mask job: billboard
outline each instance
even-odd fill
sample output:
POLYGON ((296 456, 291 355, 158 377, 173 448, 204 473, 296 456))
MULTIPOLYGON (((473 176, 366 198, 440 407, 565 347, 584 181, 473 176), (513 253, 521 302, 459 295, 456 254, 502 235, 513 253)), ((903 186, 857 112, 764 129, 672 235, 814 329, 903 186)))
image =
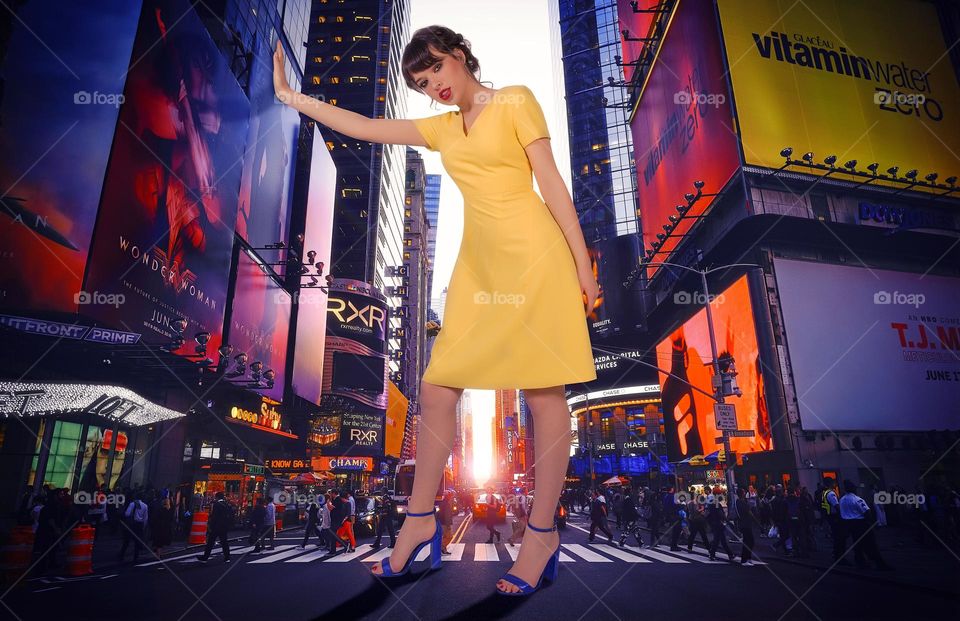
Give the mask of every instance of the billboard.
MULTIPOLYGON (((694 181, 703 181, 703 194, 714 194, 721 191, 739 166, 740 162, 713 3, 694 0, 680 0, 670 20, 659 51, 642 89, 631 124, 637 173, 638 203, 640 207, 644 247, 650 248, 676 211, 677 204, 685 204, 684 194, 695 192, 694 181)), ((665 261, 692 224, 711 204, 713 197, 705 196, 694 204, 665 241, 654 261, 665 261)), ((650 276, 657 272, 657 266, 650 266, 650 276)))
POLYGON ((269 268, 263 267, 244 249, 238 253, 237 276, 229 324, 226 332, 226 342, 233 346, 233 355, 245 352, 248 356, 248 366, 258 361, 263 363, 263 371, 272 370, 276 373, 273 389, 257 389, 259 393, 282 401, 285 383, 285 369, 291 308, 290 294, 282 288, 268 272, 269 268))
POLYGON ((191 5, 183 0, 147 0, 141 16, 105 182, 84 285, 86 291, 113 298, 114 304, 91 304, 81 308, 81 312, 109 326, 141 332, 147 342, 169 343, 175 338, 174 321, 186 319, 184 353, 193 352, 192 336, 199 332, 209 332, 208 353, 220 345, 232 251, 241 165, 249 111, 247 99, 191 5))
MULTIPOLYGON (((705 308, 701 309, 656 346, 658 366, 672 374, 659 373, 665 437, 670 461, 677 461, 696 455, 707 455, 723 447, 715 441, 722 433, 718 431, 713 410, 714 399, 692 388, 690 384, 712 395, 712 355, 705 308)), ((739 397, 727 397, 725 402, 735 404, 738 430, 754 430, 754 437, 730 438, 731 450, 740 454, 773 449, 769 415, 764 394, 764 376, 758 350, 753 311, 746 276, 742 276, 710 301, 719 357, 727 353, 733 356, 738 374, 736 380, 743 394, 739 397)), ((698 303, 691 294, 690 303, 698 303)))
POLYGON ((637 279, 629 289, 623 288, 623 283, 634 268, 638 266, 641 253, 638 236, 634 235, 625 235, 599 241, 587 247, 594 275, 597 279, 600 286, 600 292, 587 319, 591 342, 596 342, 615 337, 622 337, 629 333, 636 333, 644 329, 641 280, 637 279))
POLYGON ((785 147, 793 147, 795 158, 811 150, 817 163, 830 154, 838 156, 837 167, 849 160, 857 160, 860 171, 873 162, 879 163, 881 172, 896 164, 904 172, 911 168, 919 169, 921 179, 928 173, 938 171, 941 179, 960 173, 960 164, 954 154, 960 151, 960 91, 941 31, 935 4, 909 0, 823 0, 797 5, 787 0, 719 0, 720 13, 746 163, 775 168, 785 163, 779 152, 785 147))
POLYGON ((140 1, 103 4, 95 10, 74 1, 54 0, 42 3, 18 3, 15 9, 4 8, 4 23, 11 28, 3 34, 0 73, 7 86, 0 94, 0 301, 0 308, 27 311, 76 312, 96 214, 140 12, 140 1))
POLYGON ((774 263, 802 428, 806 430, 918 431, 960 428, 960 279, 930 275, 778 259, 774 263))
MULTIPOLYGON (((330 273, 333 222, 336 185, 336 168, 320 133, 314 124, 305 124, 303 132, 310 132, 312 143, 304 238, 304 253, 315 252, 313 275, 321 285, 325 281, 324 276, 330 273), (323 275, 316 274, 316 265, 324 265, 323 275)), ((297 323, 292 383, 293 391, 301 397, 316 404, 320 403, 325 376, 324 369, 327 317, 328 294, 318 287, 304 286, 298 293, 297 323)), ((304 279, 305 286, 313 282, 308 279, 304 279)))
POLYGON ((246 151, 243 163, 236 226, 236 232, 253 247, 262 247, 281 241, 288 243, 290 208, 292 196, 294 166, 300 122, 299 112, 278 102, 275 96, 272 80, 272 47, 259 38, 255 44, 254 59, 251 64, 249 89, 251 106, 246 151))
MULTIPOLYGON (((619 27, 622 44, 622 57, 624 63, 632 63, 640 57, 647 45, 645 41, 635 41, 630 39, 642 39, 647 37, 653 23, 658 16, 658 7, 661 3, 656 0, 642 0, 639 7, 640 11, 635 11, 627 0, 617 0, 617 7, 619 27), (628 36, 623 36, 625 31, 628 36)), ((630 83, 636 70, 635 66, 626 64, 623 68, 625 80, 630 83)))
POLYGON ((409 402, 407 398, 392 381, 388 383, 388 406, 386 411, 384 449, 384 456, 400 458, 409 402))

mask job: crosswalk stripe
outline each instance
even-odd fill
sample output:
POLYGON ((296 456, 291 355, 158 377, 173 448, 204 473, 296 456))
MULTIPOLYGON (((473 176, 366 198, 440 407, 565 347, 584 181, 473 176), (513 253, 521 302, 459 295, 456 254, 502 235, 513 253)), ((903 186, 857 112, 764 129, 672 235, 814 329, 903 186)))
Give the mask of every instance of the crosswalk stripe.
POLYGON ((589 562, 613 562, 612 560, 599 554, 580 544, 562 544, 562 547, 579 556, 589 562))
POLYGON ((498 561, 499 557, 496 548, 496 544, 491 544, 482 543, 478 544, 475 544, 475 550, 474 561, 498 561))
POLYGON ((598 544, 593 544, 591 546, 601 550, 604 554, 608 554, 615 557, 630 563, 648 563, 652 562, 651 560, 638 555, 630 553, 620 549, 608 545, 598 544))
POLYGON ((690 562, 686 560, 644 548, 638 548, 628 543, 626 547, 639 554, 656 560, 668 563, 684 564, 690 562))
POLYGON ((370 562, 372 563, 381 561, 385 558, 389 557, 393 550, 392 548, 385 547, 376 551, 372 554, 367 556, 360 560, 363 562, 370 562))
POLYGON ((362 544, 356 547, 354 552, 348 554, 340 553, 324 562, 335 562, 337 563, 348 562, 366 554, 372 550, 372 544, 366 543, 368 544, 362 544))
POLYGON ((447 550, 452 553, 449 555, 442 556, 442 561, 461 561, 466 545, 462 543, 451 543, 447 545, 447 550))
POLYGON ((329 549, 324 545, 309 553, 292 559, 286 562, 301 563, 311 562, 317 559, 319 559, 330 554, 329 549))
POLYGON ((249 564, 256 564, 273 563, 303 553, 303 550, 298 549, 293 545, 288 545, 276 546, 274 553, 267 556, 258 558, 255 560, 249 561, 249 564))
MULTIPOLYGON (((179 561, 184 559, 195 558, 201 553, 199 552, 193 552, 193 553, 172 557, 165 558, 145 563, 136 564, 137 567, 144 567, 162 564, 173 561, 179 561)), ((253 549, 253 546, 249 546, 237 549, 231 548, 231 556, 235 554, 240 554, 253 549)), ((216 548, 212 553, 212 556, 223 553, 220 548, 216 548)))

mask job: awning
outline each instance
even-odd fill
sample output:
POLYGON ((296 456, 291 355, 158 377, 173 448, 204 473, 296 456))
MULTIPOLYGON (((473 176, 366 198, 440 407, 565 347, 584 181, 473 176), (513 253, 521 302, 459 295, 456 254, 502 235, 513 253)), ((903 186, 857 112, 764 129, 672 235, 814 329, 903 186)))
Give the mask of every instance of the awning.
POLYGON ((166 420, 184 417, 184 414, 157 404, 126 388, 111 385, 95 384, 0 382, 0 414, 7 416, 47 416, 63 414, 92 414, 130 426, 143 426, 166 420))

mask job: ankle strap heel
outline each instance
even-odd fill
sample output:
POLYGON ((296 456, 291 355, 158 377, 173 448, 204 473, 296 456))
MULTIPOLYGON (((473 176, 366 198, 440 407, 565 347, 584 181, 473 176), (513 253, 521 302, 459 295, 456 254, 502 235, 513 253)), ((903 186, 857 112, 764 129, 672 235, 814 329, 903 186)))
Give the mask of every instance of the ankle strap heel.
POLYGON ((542 532, 552 532, 558 530, 555 522, 551 528, 546 528, 548 529, 540 528, 533 526, 528 520, 527 527, 528 527, 535 531, 542 532))
POLYGON ((436 507, 434 507, 434 509, 428 512, 421 513, 417 513, 407 512, 406 514, 407 516, 418 517, 430 515, 436 513, 436 507))

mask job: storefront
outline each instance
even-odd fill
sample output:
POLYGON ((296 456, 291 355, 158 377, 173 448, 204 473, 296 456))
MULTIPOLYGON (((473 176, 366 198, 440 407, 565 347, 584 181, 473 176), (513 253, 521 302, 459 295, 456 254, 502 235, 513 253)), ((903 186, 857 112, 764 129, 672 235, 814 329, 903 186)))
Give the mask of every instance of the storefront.
POLYGON ((260 465, 236 462, 238 463, 213 463, 206 470, 205 477, 194 482, 194 489, 195 499, 200 501, 201 506, 208 506, 213 503, 218 492, 223 492, 228 502, 237 509, 241 520, 245 517, 255 504, 258 499, 264 497, 266 491, 264 466, 260 465))
POLYGON ((157 404, 126 388, 111 385, 89 384, 0 382, 0 411, 6 418, 0 424, 0 465, 6 474, 0 482, 0 489, 8 498, 19 497, 26 489, 35 494, 45 486, 69 489, 73 492, 144 484, 149 480, 148 465, 142 457, 153 442, 157 423, 184 418, 184 414, 157 404))

